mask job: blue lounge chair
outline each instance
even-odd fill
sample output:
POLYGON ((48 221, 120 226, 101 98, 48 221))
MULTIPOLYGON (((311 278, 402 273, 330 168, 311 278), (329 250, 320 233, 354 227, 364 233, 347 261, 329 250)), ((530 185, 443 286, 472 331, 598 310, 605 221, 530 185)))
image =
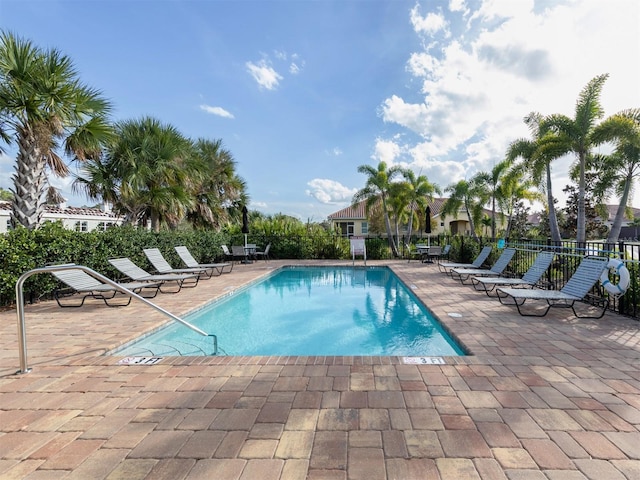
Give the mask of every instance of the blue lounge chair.
POLYGON ((494 264, 489 269, 471 268, 454 268, 450 270, 451 277, 463 283, 472 276, 501 276, 512 259, 516 252, 516 248, 506 248, 501 254, 494 264))
POLYGON ((534 287, 540 282, 542 277, 552 263, 555 253, 543 251, 538 253, 533 263, 521 278, 490 277, 472 276, 471 280, 476 290, 482 290, 489 296, 495 288, 500 286, 521 288, 534 287))
POLYGON ((485 262, 491 253, 492 247, 488 245, 483 248, 478 255, 475 260, 471 263, 461 263, 443 262, 439 262, 438 264, 440 271, 447 273, 454 268, 481 268, 483 263, 485 262))
POLYGON ((571 308, 576 317, 585 318, 601 318, 604 314, 608 305, 608 299, 600 300, 603 305, 601 313, 597 316, 579 315, 575 308, 575 302, 583 300, 599 279, 602 273, 607 267, 609 259, 602 257, 588 257, 583 259, 574 273, 561 290, 551 290, 508 288, 499 287, 496 292, 501 303, 506 304, 506 299, 511 298, 522 316, 545 316, 552 307, 565 308, 571 308), (544 300, 547 304, 546 309, 541 313, 535 313, 531 310, 525 311, 520 307, 528 300, 544 300))

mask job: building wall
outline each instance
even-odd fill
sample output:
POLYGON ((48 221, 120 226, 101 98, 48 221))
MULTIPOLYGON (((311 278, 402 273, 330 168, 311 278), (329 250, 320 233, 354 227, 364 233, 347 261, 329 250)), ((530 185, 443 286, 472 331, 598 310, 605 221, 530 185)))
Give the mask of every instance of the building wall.
MULTIPOLYGON (((103 230, 111 226, 118 226, 123 224, 123 218, 117 216, 112 213, 97 209, 85 208, 48 206, 43 217, 45 221, 58 221, 62 223, 64 227, 71 230, 84 231, 92 231, 98 229, 103 230)), ((0 202, 0 233, 6 233, 10 228, 10 214, 11 208, 9 202, 0 202)))

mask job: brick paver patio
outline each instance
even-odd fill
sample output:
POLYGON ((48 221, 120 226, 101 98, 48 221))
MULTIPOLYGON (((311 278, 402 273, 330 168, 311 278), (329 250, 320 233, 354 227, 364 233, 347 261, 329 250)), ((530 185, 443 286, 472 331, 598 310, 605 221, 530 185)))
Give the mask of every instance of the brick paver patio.
MULTIPOLYGON (((94 300, 79 309, 61 309, 52 301, 26 307, 29 374, 16 374, 19 364, 15 310, 0 311, 0 479, 196 479, 241 480, 301 479, 320 480, 434 479, 611 480, 640 478, 640 322, 608 313, 602 320, 576 319, 564 308, 543 318, 522 318, 514 310, 439 273, 435 265, 386 261, 472 354, 464 357, 446 357, 444 365, 411 365, 396 357, 170 357, 149 366, 117 365, 120 358, 103 354, 166 321, 159 313, 135 301, 127 308, 109 308, 94 300)), ((236 266, 232 273, 201 282, 197 288, 157 297, 157 304, 180 316, 218 295, 223 295, 287 262, 272 261, 236 266)))

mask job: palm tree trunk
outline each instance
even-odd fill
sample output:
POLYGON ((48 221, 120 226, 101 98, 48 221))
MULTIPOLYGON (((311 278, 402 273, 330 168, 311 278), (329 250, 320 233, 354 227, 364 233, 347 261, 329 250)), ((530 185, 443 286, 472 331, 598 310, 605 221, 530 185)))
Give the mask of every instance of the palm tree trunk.
POLYGON ((611 229, 607 238, 607 244, 612 244, 618 241, 624 216, 627 203, 629 198, 630 190, 633 180, 633 175, 630 173, 626 178, 624 190, 621 198, 619 204, 611 229))
POLYGON ((34 135, 29 130, 25 129, 19 132, 18 139, 19 148, 17 158, 16 172, 13 178, 14 186, 14 199, 12 205, 12 224, 21 225, 29 229, 34 229, 38 227, 44 213, 45 205, 43 201, 43 195, 46 183, 46 163, 34 135))
POLYGON ((397 247, 394 239, 392 233, 390 221, 385 197, 383 194, 382 199, 382 205, 384 213, 385 226, 389 245, 391 250, 394 257, 398 257, 399 256, 397 247))
POLYGON ((577 231, 576 240, 579 247, 586 242, 586 223, 585 200, 585 153, 580 151, 579 156, 579 184, 577 212, 577 231))
POLYGON ((546 167, 547 195, 547 203, 548 207, 549 223, 551 238, 553 242, 558 243, 561 241, 561 238, 555 209, 554 198, 552 193, 551 172, 550 164, 548 162, 546 167))
POLYGON ((496 204, 495 191, 492 198, 492 210, 491 229, 492 239, 495 240, 496 238, 496 207, 495 202, 496 204))
POLYGON ((475 230, 475 224, 468 204, 465 201, 465 208, 467 216, 469 219, 471 234, 475 241, 479 243, 479 238, 475 230))
POLYGON ((160 221, 159 214, 155 209, 151 209, 151 230, 154 232, 159 232, 160 230, 160 221))
POLYGON ((414 212, 413 207, 411 207, 409 213, 409 217, 407 230, 408 240, 410 240, 412 233, 412 228, 414 212))

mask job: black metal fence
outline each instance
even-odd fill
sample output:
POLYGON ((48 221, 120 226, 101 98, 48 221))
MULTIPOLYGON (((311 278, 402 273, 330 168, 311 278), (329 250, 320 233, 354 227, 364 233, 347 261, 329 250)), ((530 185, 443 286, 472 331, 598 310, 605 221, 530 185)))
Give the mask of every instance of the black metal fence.
MULTIPOLYGON (((630 284, 624 295, 618 296, 612 295, 598 282, 590 294, 596 303, 608 298, 610 310, 640 320, 640 242, 620 241, 614 244, 609 244, 603 241, 590 241, 582 244, 572 241, 553 242, 549 239, 545 240, 535 240, 523 239, 503 241, 485 238, 481 238, 479 243, 469 237, 441 235, 428 238, 432 245, 452 245, 450 257, 453 261, 469 262, 473 260, 482 246, 489 244, 496 246, 507 246, 516 248, 517 252, 507 269, 506 274, 515 277, 521 277, 533 262, 537 253, 542 250, 553 251, 556 255, 554 261, 545 276, 543 288, 561 289, 575 271, 584 256, 598 256, 621 259, 630 273, 630 284)), ((492 263, 500 253, 500 248, 495 248, 488 262, 492 263)))

